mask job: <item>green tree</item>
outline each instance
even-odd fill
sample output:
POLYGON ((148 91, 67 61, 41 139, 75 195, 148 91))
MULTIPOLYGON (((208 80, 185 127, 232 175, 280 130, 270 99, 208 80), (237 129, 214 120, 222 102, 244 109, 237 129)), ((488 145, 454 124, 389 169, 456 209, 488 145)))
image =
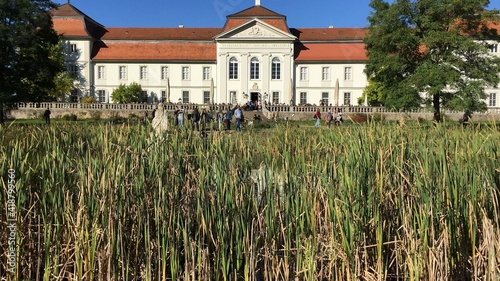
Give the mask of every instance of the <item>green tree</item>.
MULTIPOLYGON (((76 79, 76 74, 70 74, 66 69, 62 69, 62 71, 58 73, 54 77, 54 88, 48 93, 48 97, 52 99, 58 99, 66 97, 71 91, 75 89, 74 83, 76 79)), ((63 66, 65 64, 64 60, 64 56, 63 46, 61 42, 51 48, 51 58, 56 61, 63 66)))
POLYGON ((120 103, 143 102, 142 95, 142 88, 140 84, 133 82, 128 86, 121 84, 117 87, 119 88, 114 89, 111 97, 114 102, 120 103))
POLYGON ((382 84, 378 82, 373 81, 369 76, 368 78, 368 84, 365 88, 363 92, 363 94, 358 100, 358 104, 364 104, 365 100, 365 97, 368 96, 368 97, 367 101, 369 106, 378 106, 382 105, 382 101, 384 100, 384 95, 383 97, 384 92, 385 92, 382 84))
POLYGON ((5 103, 20 101, 42 101, 49 98, 49 93, 54 89, 54 77, 64 70, 64 64, 58 55, 54 55, 53 48, 59 43, 59 38, 53 28, 51 17, 47 11, 56 7, 51 1, 41 0, 34 1, 26 0, 0 0, 0 122, 3 123, 3 111, 5 103))
POLYGON ((57 99, 66 97, 71 91, 75 89, 74 83, 75 79, 74 77, 70 75, 67 71, 65 71, 58 73, 54 78, 54 82, 55 86, 53 90, 49 93, 49 97, 54 98, 52 99, 57 99))
POLYGON ((386 106, 402 109, 414 108, 426 104, 433 107, 435 121, 441 121, 440 111, 441 107, 452 109, 478 111, 484 110, 486 106, 483 101, 486 97, 485 87, 497 85, 500 81, 500 59, 489 54, 488 40, 499 40, 497 30, 492 28, 490 23, 499 21, 498 10, 489 11, 485 9, 490 2, 486 0, 396 0, 391 4, 381 0, 372 0, 370 5, 374 10, 369 18, 369 33, 365 40, 367 52, 369 58, 365 70, 371 81, 381 84, 376 87, 384 90, 381 102, 386 106))

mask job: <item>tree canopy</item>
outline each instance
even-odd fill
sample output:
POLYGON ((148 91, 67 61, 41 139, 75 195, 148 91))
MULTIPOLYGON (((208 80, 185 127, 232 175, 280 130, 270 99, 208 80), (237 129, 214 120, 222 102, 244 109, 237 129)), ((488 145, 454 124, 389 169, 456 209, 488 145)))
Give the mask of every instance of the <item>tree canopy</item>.
POLYGON ((124 103, 143 102, 142 92, 142 88, 140 84, 133 82, 128 86, 121 84, 117 87, 119 88, 114 89, 111 97, 114 102, 120 103, 124 103))
POLYGON ((489 0, 396 0, 391 4, 381 0, 372 0, 370 5, 374 10, 369 18, 368 36, 365 38, 368 60, 365 70, 370 82, 377 85, 366 89, 370 100, 375 99, 387 106, 399 109, 415 108, 424 104, 433 106, 435 121, 440 121, 440 107, 459 110, 482 111, 487 107, 483 101, 486 97, 485 88, 500 84, 500 58, 490 54, 490 44, 500 38, 492 23, 500 23, 497 10, 486 11, 489 0))
MULTIPOLYGON (((0 0, 0 105, 2 110, 4 102, 19 101, 41 101, 47 99, 54 88, 55 76, 65 70, 61 53, 55 51, 59 42, 59 38, 52 25, 52 21, 48 11, 57 6, 50 1, 42 0, 33 1, 27 0, 0 0)), ((1 118, 4 114, 0 112, 1 118)))

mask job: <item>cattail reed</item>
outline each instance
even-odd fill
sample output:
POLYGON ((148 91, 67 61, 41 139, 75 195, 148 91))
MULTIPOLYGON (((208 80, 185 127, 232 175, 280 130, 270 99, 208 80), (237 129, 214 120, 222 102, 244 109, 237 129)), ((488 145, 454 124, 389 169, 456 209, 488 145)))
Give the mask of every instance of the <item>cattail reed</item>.
MULTIPOLYGON (((1 214, 5 218, 7 202, 7 171, 12 168, 16 172, 17 240, 16 272, 9 276, 10 280, 336 280, 448 280, 465 279, 498 280, 500 276, 500 240, 499 209, 500 163, 498 152, 500 137, 496 129, 441 126, 429 127, 383 124, 346 125, 327 130, 303 127, 277 127, 271 130, 227 134, 211 133, 206 137, 187 131, 172 130, 162 137, 155 137, 150 127, 142 125, 59 124, 41 128, 37 125, 16 125, 0 128, 1 214)), ((8 253, 7 223, 2 219, 0 246, 2 254, 8 253)), ((7 266, 2 262, 0 276, 7 276, 7 266)))

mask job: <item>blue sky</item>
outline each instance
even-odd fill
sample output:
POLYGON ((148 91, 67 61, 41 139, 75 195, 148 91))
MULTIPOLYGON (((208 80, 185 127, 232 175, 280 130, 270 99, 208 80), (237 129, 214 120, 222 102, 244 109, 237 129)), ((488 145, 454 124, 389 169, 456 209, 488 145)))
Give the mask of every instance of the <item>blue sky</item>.
MULTIPOLYGON (((176 27, 181 24, 187 27, 222 27, 225 22, 225 16, 241 11, 254 5, 256 0, 180 0, 176 1, 170 0, 70 0, 71 4, 98 22, 108 27, 176 27)), ((335 27, 364 27, 368 24, 366 19, 369 15, 371 10, 369 6, 370 0, 311 0, 303 1, 261 0, 261 5, 276 12, 287 16, 287 21, 290 28, 321 27, 327 27, 331 25, 335 27)), ((489 8, 500 9, 500 0, 491 0, 489 8)), ((67 3, 67 0, 56 0, 55 3, 62 4, 67 3)))

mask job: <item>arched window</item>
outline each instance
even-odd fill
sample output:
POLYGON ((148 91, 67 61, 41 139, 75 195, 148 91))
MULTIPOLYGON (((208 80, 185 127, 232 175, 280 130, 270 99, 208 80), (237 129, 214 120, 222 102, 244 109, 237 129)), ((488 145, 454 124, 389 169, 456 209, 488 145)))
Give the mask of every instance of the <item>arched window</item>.
POLYGON ((279 58, 277 57, 276 57, 272 59, 271 79, 276 80, 281 79, 281 63, 279 58))
POLYGON ((231 57, 229 61, 229 79, 238 79, 238 61, 235 57, 231 57))
POLYGON ((252 80, 259 79, 259 74, 260 66, 258 58, 254 57, 253 57, 250 62, 250 79, 252 80))

